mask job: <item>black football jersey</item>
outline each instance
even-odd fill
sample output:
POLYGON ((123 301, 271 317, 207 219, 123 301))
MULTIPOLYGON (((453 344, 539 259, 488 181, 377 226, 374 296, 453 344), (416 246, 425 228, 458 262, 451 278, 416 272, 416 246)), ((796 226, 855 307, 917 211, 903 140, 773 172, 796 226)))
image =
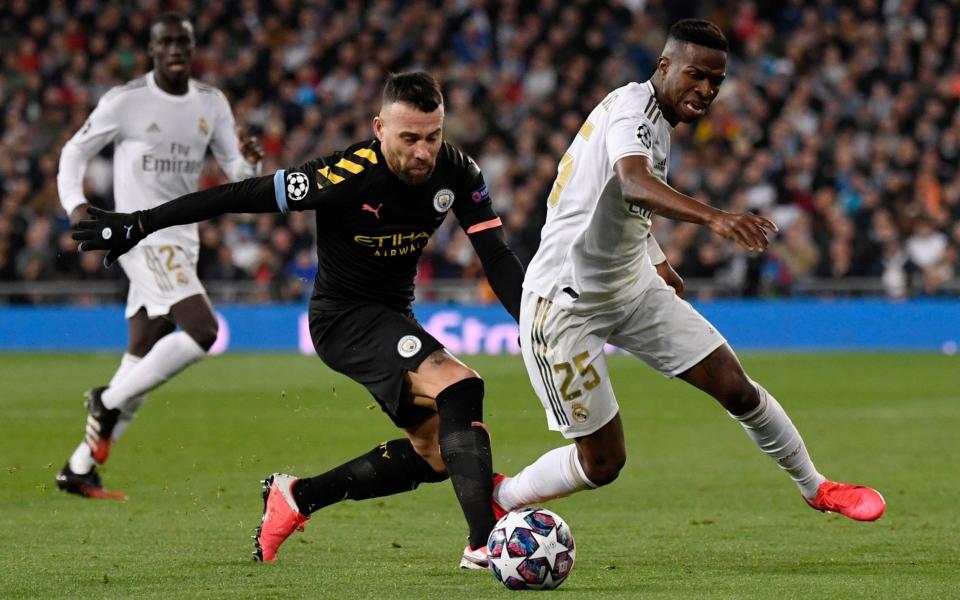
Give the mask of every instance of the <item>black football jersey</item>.
POLYGON ((407 311, 414 300, 414 281, 418 261, 430 237, 452 210, 464 231, 470 232, 499 224, 479 168, 471 158, 450 144, 443 143, 431 178, 422 185, 412 186, 403 182, 390 171, 380 150, 379 139, 360 142, 329 156, 312 160, 293 168, 279 170, 274 176, 275 199, 281 212, 316 210, 318 258, 319 262, 312 303, 320 308, 348 305, 359 301, 380 303, 407 311))

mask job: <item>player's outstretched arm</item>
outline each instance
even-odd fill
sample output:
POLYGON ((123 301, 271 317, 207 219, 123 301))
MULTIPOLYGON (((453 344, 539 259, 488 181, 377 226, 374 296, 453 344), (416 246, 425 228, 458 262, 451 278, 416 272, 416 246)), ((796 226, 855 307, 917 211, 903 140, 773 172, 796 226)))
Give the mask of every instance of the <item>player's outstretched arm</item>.
POLYGON ((86 208, 90 219, 81 221, 74 225, 73 239, 80 241, 79 249, 83 251, 106 250, 105 264, 109 266, 151 233, 172 226, 200 222, 225 213, 254 213, 279 212, 275 192, 273 176, 264 176, 219 186, 202 191, 187 194, 151 209, 129 213, 117 213, 90 207, 86 208))
POLYGON ((467 234, 481 261, 484 271, 492 289, 502 304, 515 320, 519 322, 520 305, 524 272, 521 262, 506 243, 502 227, 496 218, 498 225, 467 234))
POLYGON ((651 210, 664 217, 703 225, 725 238, 733 241, 745 249, 758 252, 765 250, 768 244, 768 234, 779 230, 772 221, 752 213, 731 213, 711 207, 677 191, 653 175, 648 159, 641 155, 633 155, 618 159, 614 167, 620 182, 624 200, 651 210))

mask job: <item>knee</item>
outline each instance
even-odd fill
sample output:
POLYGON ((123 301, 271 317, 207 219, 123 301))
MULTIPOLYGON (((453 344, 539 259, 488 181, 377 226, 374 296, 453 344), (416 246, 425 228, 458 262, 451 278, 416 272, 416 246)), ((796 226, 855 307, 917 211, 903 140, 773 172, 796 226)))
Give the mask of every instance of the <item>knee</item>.
POLYGON ((584 460, 582 466, 586 475, 590 482, 598 486, 604 486, 609 484, 616 480, 625 464, 626 460, 625 452, 613 452, 584 460))
POLYGON ((745 374, 741 373, 736 376, 730 378, 726 385, 724 385, 721 391, 721 397, 718 399, 725 409, 733 415, 743 415, 755 409, 759 404, 759 394, 755 385, 745 374))
POLYGON ((140 358, 144 357, 148 353, 154 342, 153 340, 149 340, 142 338, 131 338, 128 343, 127 353, 133 356, 140 358))
POLYGON ((213 345, 217 338, 219 328, 217 320, 214 317, 192 326, 186 331, 195 342, 205 351, 209 350, 213 345))
POLYGON ((439 391, 435 396, 438 410, 449 400, 455 398, 467 398, 482 401, 484 393, 484 382, 476 371, 462 364, 449 363, 436 381, 439 391))
POLYGON ((471 368, 461 364, 457 364, 449 369, 447 375, 448 382, 448 387, 465 380, 472 379, 481 379, 479 373, 471 368))

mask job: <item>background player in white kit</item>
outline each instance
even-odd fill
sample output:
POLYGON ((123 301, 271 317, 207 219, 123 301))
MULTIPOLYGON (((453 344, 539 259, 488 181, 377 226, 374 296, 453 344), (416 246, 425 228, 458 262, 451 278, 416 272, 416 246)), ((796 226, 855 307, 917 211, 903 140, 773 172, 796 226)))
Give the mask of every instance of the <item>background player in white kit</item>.
POLYGON ((550 451, 512 478, 496 477, 494 499, 496 513, 611 483, 618 475, 626 456, 622 423, 603 352, 605 342, 619 346, 669 377, 678 377, 713 396, 743 426, 750 438, 788 473, 812 508, 840 513, 857 520, 875 521, 886 508, 881 495, 868 487, 831 482, 816 470, 796 428, 773 396, 749 378, 723 337, 655 274, 648 248, 652 213, 705 226, 749 251, 764 251, 768 233, 777 230, 771 221, 750 213, 734 214, 715 209, 678 192, 666 184, 671 129, 679 122, 694 122, 705 114, 725 75, 727 42, 719 28, 704 20, 685 19, 672 26, 653 78, 643 84, 631 83, 612 92, 593 110, 560 163, 539 248, 525 275, 520 321, 523 356, 531 381, 546 411, 549 425, 576 443, 550 451))
MULTIPOLYGON (((237 129, 228 102, 218 89, 190 79, 190 68, 195 47, 193 27, 182 13, 163 13, 151 25, 149 51, 155 70, 105 94, 82 128, 63 147, 57 181, 61 201, 73 224, 87 215, 82 180, 87 161, 109 143, 114 143, 114 193, 117 210, 129 212, 152 207, 196 190, 208 146, 227 177, 235 181, 260 174, 262 153, 259 142, 237 129)), ((87 391, 88 418, 84 439, 55 479, 60 489, 88 497, 125 498, 123 494, 104 490, 95 466, 106 461, 112 443, 125 431, 148 392, 205 355, 217 337, 217 320, 196 271, 199 243, 197 225, 190 224, 157 231, 119 261, 130 282, 126 312, 128 323, 128 349, 108 386, 87 391)))

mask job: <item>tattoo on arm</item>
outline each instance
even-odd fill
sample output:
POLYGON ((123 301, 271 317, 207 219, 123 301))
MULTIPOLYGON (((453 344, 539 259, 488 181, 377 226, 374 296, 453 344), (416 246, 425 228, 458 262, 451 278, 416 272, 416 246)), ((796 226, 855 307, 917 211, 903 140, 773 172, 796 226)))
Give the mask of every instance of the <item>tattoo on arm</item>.
POLYGON ((447 361, 446 353, 442 350, 438 350, 430 355, 428 359, 432 365, 441 365, 447 361))

